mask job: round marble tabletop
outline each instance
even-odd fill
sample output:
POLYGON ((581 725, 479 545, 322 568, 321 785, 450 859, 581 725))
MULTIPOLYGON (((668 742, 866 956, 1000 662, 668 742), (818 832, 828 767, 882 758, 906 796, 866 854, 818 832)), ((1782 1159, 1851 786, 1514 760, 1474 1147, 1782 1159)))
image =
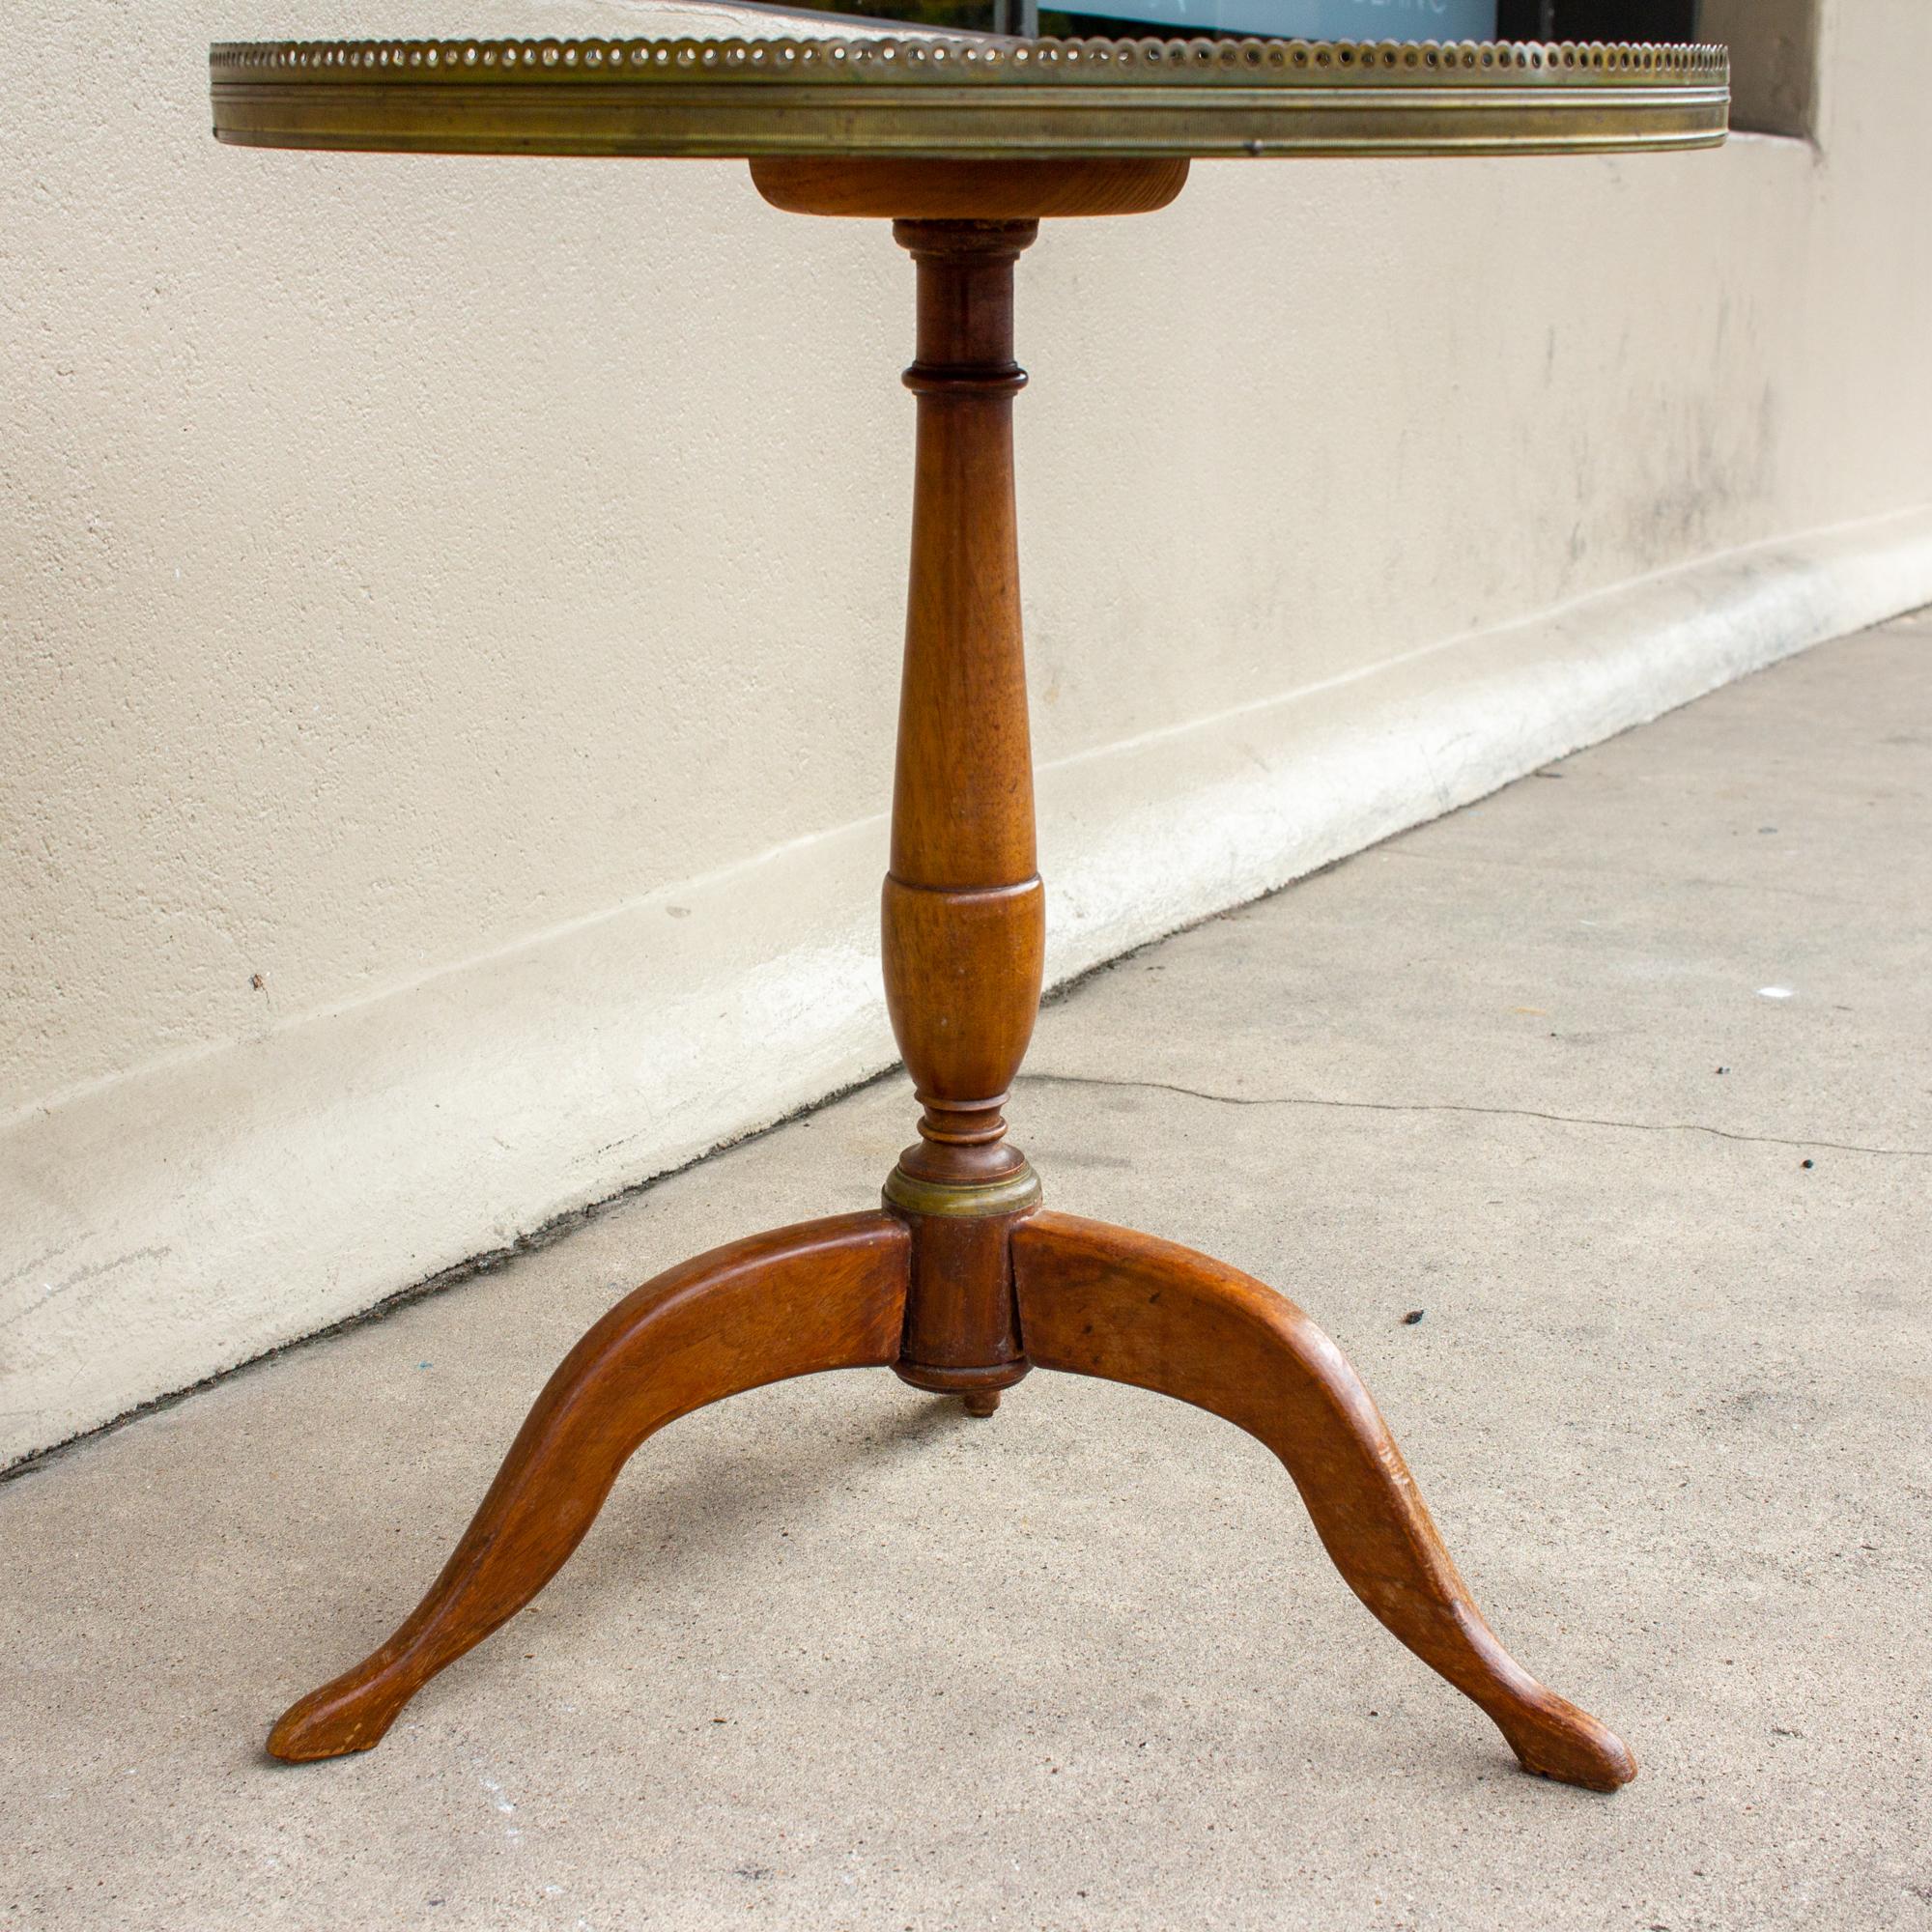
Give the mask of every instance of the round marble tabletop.
POLYGON ((1588 152, 1712 147, 1726 137, 1729 56, 1723 47, 1231 41, 1024 41, 909 33, 905 38, 352 41, 217 44, 210 52, 214 132, 223 142, 263 147, 378 151, 733 157, 806 156, 977 158, 1588 152))

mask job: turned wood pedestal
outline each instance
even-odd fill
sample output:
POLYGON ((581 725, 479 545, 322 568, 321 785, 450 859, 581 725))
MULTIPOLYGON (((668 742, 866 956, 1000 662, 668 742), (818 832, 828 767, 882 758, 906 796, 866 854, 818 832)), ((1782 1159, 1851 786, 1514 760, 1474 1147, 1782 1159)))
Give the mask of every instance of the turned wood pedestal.
POLYGON ((629 1456, 655 1431, 696 1408, 774 1380, 836 1369, 881 1367, 986 1417, 1033 1369, 1061 1370, 1135 1384, 1208 1409, 1257 1436, 1286 1464, 1342 1577, 1388 1631, 1490 1715, 1528 1770, 1604 1791, 1634 1775, 1633 1756, 1602 1723, 1539 1684, 1502 1649, 1459 1577, 1369 1394, 1335 1346, 1292 1302, 1231 1267, 1164 1240, 1043 1208, 1038 1179, 1008 1136, 1003 1110, 1036 1021, 1047 903, 1037 868, 1012 475, 1011 411, 1026 377, 1013 358, 1014 266, 1044 217, 1133 213, 1164 206, 1184 185, 1186 158, 909 160, 773 157, 752 163, 766 200, 792 212, 886 217, 917 267, 917 354, 904 379, 918 399, 912 552, 890 866, 883 892, 883 967, 891 1017, 922 1107, 917 1135, 886 1180, 881 1208, 755 1236, 670 1268, 621 1301, 577 1344, 535 1405, 469 1529, 421 1604, 369 1658, 297 1702, 272 1729, 270 1752, 297 1761, 371 1748, 424 1684, 533 1599, 578 1546, 629 1456))

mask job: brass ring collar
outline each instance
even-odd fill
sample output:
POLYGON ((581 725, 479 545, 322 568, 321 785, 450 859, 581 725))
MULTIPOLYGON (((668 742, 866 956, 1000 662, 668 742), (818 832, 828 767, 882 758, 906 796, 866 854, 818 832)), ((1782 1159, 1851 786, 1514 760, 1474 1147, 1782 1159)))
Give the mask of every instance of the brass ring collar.
POLYGON ((909 1215, 973 1219, 1009 1216, 1029 1212, 1040 1206, 1042 1194, 1038 1177, 1025 1162, 1017 1173, 989 1183, 972 1184, 943 1183, 909 1176, 895 1166, 882 1188, 886 1205, 909 1215))

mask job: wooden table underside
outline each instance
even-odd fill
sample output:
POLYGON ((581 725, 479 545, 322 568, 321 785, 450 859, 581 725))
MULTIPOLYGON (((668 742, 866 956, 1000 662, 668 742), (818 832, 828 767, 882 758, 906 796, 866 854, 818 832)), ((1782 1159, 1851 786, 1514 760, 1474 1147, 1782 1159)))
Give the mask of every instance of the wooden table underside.
MULTIPOLYGON (((794 213, 887 217, 917 266, 917 355, 905 377, 918 408, 910 584, 882 952, 889 1009, 923 1113, 875 1210, 795 1226, 728 1245, 661 1273, 613 1308, 566 1357, 532 1409, 468 1531, 419 1606, 371 1657, 294 1704, 269 1740, 277 1757, 311 1760, 372 1747, 421 1686, 528 1603, 578 1546, 629 1456, 659 1427, 734 1392, 832 1368, 885 1367, 984 1416, 1035 1367, 1090 1375, 1163 1392, 1219 1414, 1263 1440, 1290 1470, 1337 1570, 1385 1628, 1490 1715, 1526 1769, 1604 1791, 1634 1776, 1633 1756, 1605 1726, 1537 1682, 1502 1650, 1461 1580, 1370 1396, 1340 1351, 1292 1302, 1229 1266, 1157 1238, 1044 1209, 1035 1173, 1008 1138, 1003 1109, 1035 1025, 1044 953, 1044 891, 1037 871, 1012 469, 1014 268, 1043 218, 1148 212, 1180 192, 1192 154, 1214 151, 1196 124, 1194 142, 1156 152, 1019 152, 836 155, 806 141, 750 155, 760 193, 794 213)), ((579 43, 569 64, 546 43, 337 43, 316 50, 218 48, 213 58, 217 133, 254 145, 540 148, 572 153, 614 71, 660 72, 652 43, 579 43)), ((1351 49, 1349 102, 1398 143, 1462 91, 1474 145, 1496 145, 1513 113, 1534 146, 1567 124, 1577 145, 1694 145, 1722 135, 1722 58, 1710 50, 1600 49, 1580 67, 1561 49, 1440 50, 1433 76, 1414 49, 1351 49), (1361 104, 1378 91, 1409 90, 1381 122, 1361 104), (1588 111, 1564 125, 1565 88, 1591 89, 1588 111)), ((1334 60, 1290 42, 1193 56, 1197 95, 1252 93, 1257 72, 1344 89, 1334 60)), ((605 152, 655 125, 632 112, 605 152)), ((724 72, 741 77, 750 54, 724 54, 724 72)))

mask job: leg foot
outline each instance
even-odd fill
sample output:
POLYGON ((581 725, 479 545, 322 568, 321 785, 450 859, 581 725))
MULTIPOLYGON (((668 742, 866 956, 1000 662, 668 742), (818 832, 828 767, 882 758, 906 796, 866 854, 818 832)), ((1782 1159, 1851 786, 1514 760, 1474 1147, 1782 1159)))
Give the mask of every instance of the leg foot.
POLYGON ((1621 1742, 1596 1719, 1538 1683, 1507 1654, 1485 1622, 1451 1562, 1373 1401, 1339 1350, 1291 1302, 1236 1270, 1172 1243, 1066 1215, 1042 1212, 1015 1230, 1011 1250, 1025 1346, 1032 1363, 1134 1384, 1184 1400, 1234 1422, 1273 1449, 1293 1477, 1332 1560, 1360 1600, 1408 1648, 1487 1712, 1527 1770, 1596 1790, 1612 1790, 1635 1776, 1635 1762, 1621 1742))
POLYGON ((267 1747, 283 1760, 314 1760, 372 1748, 424 1683, 526 1605, 562 1565, 589 1527, 622 1465, 647 1435, 678 1417, 732 1394, 781 1379, 832 1369, 891 1364, 899 1350, 911 1238, 902 1222, 876 1211, 805 1224, 722 1247, 656 1277, 615 1306, 579 1342, 540 1395, 473 1520, 425 1599, 392 1636, 363 1662, 296 1702, 273 1728, 267 1747))
POLYGON ((978 1418, 983 1418, 992 1416, 1000 1406, 1001 1392, 997 1390, 984 1390, 967 1393, 962 1400, 967 1415, 978 1418))

